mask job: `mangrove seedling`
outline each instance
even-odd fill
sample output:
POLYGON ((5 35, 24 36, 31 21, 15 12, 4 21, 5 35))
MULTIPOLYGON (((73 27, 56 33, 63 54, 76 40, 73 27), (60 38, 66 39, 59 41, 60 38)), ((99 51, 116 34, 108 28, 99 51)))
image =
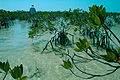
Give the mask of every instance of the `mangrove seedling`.
POLYGON ((94 5, 91 7, 89 7, 90 12, 89 13, 89 19, 91 23, 91 24, 88 25, 91 27, 95 27, 99 26, 99 29, 102 25, 102 23, 103 25, 106 18, 106 14, 105 7, 102 6, 104 5, 98 6, 94 5))
POLYGON ((105 60, 109 62, 115 62, 119 63, 120 61, 120 49, 119 47, 118 51, 113 48, 112 49, 108 49, 106 50, 107 54, 108 55, 101 55, 101 57, 105 60))
POLYGON ((26 80, 27 79, 27 76, 24 76, 22 77, 22 74, 23 74, 23 65, 22 64, 19 66, 14 67, 11 71, 10 65, 9 63, 8 60, 6 62, 0 62, 0 68, 2 71, 0 71, 0 73, 4 73, 5 72, 5 75, 4 78, 2 80, 5 80, 6 77, 9 71, 12 77, 17 80, 26 80), (5 71, 3 72, 3 71, 5 71))
POLYGON ((26 80, 27 76, 23 76, 22 78, 23 70, 23 65, 21 64, 20 66, 16 66, 10 71, 11 75, 14 79, 21 80, 26 80))
POLYGON ((73 64, 69 61, 69 59, 66 61, 63 60, 63 63, 65 63, 60 65, 62 66, 66 69, 72 69, 73 68, 73 64))
POLYGON ((75 51, 77 52, 81 52, 88 48, 90 45, 90 41, 88 41, 85 39, 81 40, 79 37, 79 41, 75 42, 75 43, 78 48, 74 48, 75 51))

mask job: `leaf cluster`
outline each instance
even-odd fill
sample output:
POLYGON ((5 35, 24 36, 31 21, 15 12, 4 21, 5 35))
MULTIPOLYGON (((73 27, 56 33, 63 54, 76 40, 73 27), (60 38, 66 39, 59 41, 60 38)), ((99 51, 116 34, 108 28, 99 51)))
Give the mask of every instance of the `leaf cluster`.
POLYGON ((104 5, 98 6, 94 5, 91 7, 89 7, 89 12, 90 10, 89 15, 89 19, 91 23, 91 24, 88 25, 91 27, 95 27, 99 26, 99 29, 102 25, 102 23, 103 25, 106 18, 106 14, 105 7, 102 6, 104 5))
POLYGON ((8 72, 10 69, 10 65, 8 61, 8 60, 5 62, 0 62, 0 69, 4 71, 5 73, 9 73, 8 72))
POLYGON ((88 48, 90 45, 90 41, 88 41, 85 39, 81 40, 79 37, 79 41, 75 42, 75 43, 77 47, 78 48, 74 48, 75 51, 77 52, 81 52, 88 48))
POLYGON ((62 66, 66 69, 72 69, 73 68, 73 64, 69 61, 69 59, 66 61, 63 60, 63 63, 65 63, 60 65, 62 66))
POLYGON ((28 37, 33 39, 36 35, 36 33, 37 35, 41 27, 34 27, 34 29, 33 27, 31 31, 29 31, 28 35, 30 36, 28 37))
MULTIPOLYGON (((22 78, 23 72, 23 65, 21 64, 20 66, 16 66, 12 69, 11 70, 10 65, 8 61, 8 60, 5 62, 1 62, 0 60, 0 68, 2 71, 0 73, 4 73, 2 72, 3 70, 6 74, 7 75, 9 71, 11 75, 14 79, 21 80, 26 80, 27 78, 27 76, 23 76, 22 78)), ((4 79, 5 79, 5 78, 4 77, 4 79)))
POLYGON ((112 49, 106 49, 107 55, 101 55, 101 57, 105 60, 109 62, 118 62, 119 64, 120 60, 120 48, 117 50, 116 51, 113 47, 112 49))

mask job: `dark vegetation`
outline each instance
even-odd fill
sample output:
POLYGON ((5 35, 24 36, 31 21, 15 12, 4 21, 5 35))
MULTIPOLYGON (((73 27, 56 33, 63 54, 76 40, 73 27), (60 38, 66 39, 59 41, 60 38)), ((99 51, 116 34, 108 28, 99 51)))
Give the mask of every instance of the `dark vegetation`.
POLYGON ((14 24, 13 21, 14 20, 18 19, 19 20, 27 20, 28 18, 29 16, 30 18, 29 12, 21 11, 16 11, 12 12, 3 10, 0 10, 0 29, 5 28, 9 28, 10 26, 10 25, 14 24))
MULTIPOLYGON (((0 10, 0 29, 4 28, 8 28, 11 23, 13 24, 12 21, 16 19, 22 20, 26 20, 33 24, 30 26, 31 30, 30 32, 29 30, 29 38, 34 39, 34 38, 38 38, 43 35, 44 35, 45 32, 49 32, 49 33, 54 36, 50 38, 43 49, 41 53, 44 53, 45 49, 46 51, 48 47, 50 44, 53 50, 60 45, 65 48, 66 52, 67 53, 63 54, 62 55, 63 58, 65 55, 65 60, 63 60, 63 64, 60 65, 69 70, 77 77, 88 79, 96 77, 102 77, 113 73, 119 69, 120 67, 120 41, 119 39, 110 28, 110 26, 106 24, 105 23, 106 17, 110 17, 113 16, 113 18, 116 23, 120 23, 120 13, 106 13, 106 11, 104 7, 102 5, 100 6, 93 5, 92 7, 89 7, 89 12, 84 11, 81 9, 74 9, 73 12, 70 8, 69 11, 67 11, 59 12, 61 11, 53 12, 42 12, 40 11, 36 12, 36 14, 32 16, 29 15, 29 12, 21 11, 10 12, 8 11, 0 10), (95 71, 93 70, 94 73, 90 73, 90 72, 86 70, 87 71, 82 70, 82 68, 78 65, 83 64, 88 64, 92 62, 96 62, 99 64, 109 67, 113 70, 108 71, 105 73, 95 73, 95 71), (99 50, 101 48, 105 49, 106 51, 106 53, 104 55, 97 52, 93 50, 93 45, 95 47, 99 50), (77 34, 74 32, 79 32, 78 34, 84 37, 85 38, 79 38, 79 41, 75 42, 74 41, 74 36, 77 34), (69 51, 69 48, 67 48, 71 45, 75 45, 78 47, 73 49, 75 50, 73 51, 69 51), (117 45, 111 37, 111 34, 118 42, 118 44, 117 45), (82 52, 83 53, 87 55, 87 57, 82 56, 82 52), (68 32, 72 30, 74 33, 70 34, 72 33, 68 32), (69 35, 71 36, 71 40, 70 41, 70 37, 67 36, 69 35), (115 44, 115 46, 112 46, 112 44, 115 44), (88 39, 89 37, 89 41, 88 39)), ((8 62, 4 63, 1 62, 1 67, 0 68, 6 72, 6 74, 7 74, 10 69, 11 71, 12 76, 14 76, 13 78, 17 79, 20 78, 20 80, 21 80, 21 76, 17 77, 15 77, 14 74, 10 68, 7 71, 7 73, 3 68, 4 64, 8 64, 8 62)), ((22 66, 17 66, 16 69, 20 67, 22 66)))
POLYGON ((17 80, 26 80, 27 78, 27 76, 22 76, 23 74, 23 65, 22 64, 19 66, 15 66, 12 70, 9 63, 8 60, 5 62, 0 62, 0 69, 1 69, 0 73, 2 73, 6 75, 3 77, 4 78, 0 80, 5 80, 5 79, 7 76, 9 72, 13 78, 17 80))

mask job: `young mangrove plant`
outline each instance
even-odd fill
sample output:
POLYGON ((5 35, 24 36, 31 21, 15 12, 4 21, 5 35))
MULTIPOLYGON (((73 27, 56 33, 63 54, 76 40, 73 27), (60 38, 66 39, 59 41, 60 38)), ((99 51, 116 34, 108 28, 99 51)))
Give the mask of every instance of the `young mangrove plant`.
POLYGON ((109 62, 114 62, 119 63, 120 61, 120 48, 117 49, 119 50, 117 50, 113 48, 112 49, 108 48, 110 49, 106 49, 107 54, 105 55, 101 55, 101 57, 105 60, 109 62))
MULTIPOLYGON (((111 36, 112 34, 119 43, 120 45, 120 41, 117 37, 112 31, 113 30, 109 30, 111 29, 104 23, 106 18, 106 14, 105 7, 104 8, 102 4, 100 7, 95 5, 91 6, 93 7, 89 7, 90 12, 89 13, 89 18, 90 24, 89 25, 90 27, 94 27, 97 29, 95 30, 100 30, 98 29, 103 28, 105 33, 106 34, 102 36, 104 36, 101 41, 101 44, 103 44, 104 44, 105 48, 110 47, 106 45, 109 45, 109 41, 113 41, 111 42, 115 43, 110 36, 109 34, 108 36, 108 30, 111 34, 111 36), (106 38, 106 43, 104 43, 105 41, 106 38)), ((94 31, 97 33, 99 31, 94 31)), ((97 35, 96 37, 98 37, 97 35)), ((102 46, 104 45, 102 45, 100 45, 102 46)))
POLYGON ((3 79, 0 80, 5 80, 5 78, 6 78, 8 73, 10 73, 13 78, 17 80, 26 80, 27 78, 27 76, 22 76, 23 74, 23 65, 21 64, 20 66, 16 66, 12 69, 11 70, 10 65, 8 61, 8 60, 5 62, 0 62, 0 71, 1 69, 0 73, 5 73, 5 75, 3 79))
MULTIPOLYGON (((58 46, 56 45, 60 45, 67 46, 69 43, 69 37, 68 39, 67 35, 72 35, 70 36, 74 37, 75 36, 67 32, 71 27, 71 25, 74 26, 74 31, 77 31, 77 29, 80 33, 84 38, 84 39, 79 38, 79 41, 75 42, 75 45, 78 47, 73 49, 76 52, 70 53, 69 54, 69 50, 66 48, 67 53, 62 55, 66 55, 66 56, 68 59, 63 60, 63 64, 60 65, 69 70, 77 77, 79 77, 85 79, 90 79, 96 77, 102 77, 113 73, 119 69, 120 69, 120 48, 119 48, 120 41, 116 35, 114 33, 105 23, 105 22, 107 15, 105 9, 106 8, 102 6, 104 5, 98 6, 94 5, 91 7, 89 7, 89 12, 88 13, 78 9, 75 9, 72 13, 70 9, 69 12, 65 11, 61 13, 60 12, 54 13, 50 14, 52 13, 45 12, 44 14, 46 15, 43 15, 38 18, 37 17, 35 22, 34 22, 32 30, 29 33, 29 37, 32 38, 36 38, 34 37, 39 36, 40 32, 46 32, 46 31, 53 35, 47 43, 43 49, 42 52, 47 49, 48 45, 50 44, 53 49, 55 47, 52 45, 58 46), (79 65, 81 65, 80 63, 84 64, 88 66, 93 66, 90 64, 94 63, 107 67, 107 71, 106 68, 103 68, 103 71, 99 70, 100 69, 98 66, 96 70, 98 69, 98 72, 96 71, 93 69, 93 72, 90 72, 89 69, 86 68, 85 70, 79 65), (97 43, 96 45, 105 49, 106 49, 106 53, 104 53, 104 55, 94 51, 92 47, 89 45, 95 45, 93 44, 97 43), (119 44, 116 44, 112 38, 111 37, 112 34, 118 42, 119 44), (93 39, 93 41, 87 41, 87 38, 90 37, 90 39, 93 39), (111 43, 110 45, 111 41, 114 44, 116 45, 112 48, 111 43), (87 56, 83 56, 83 54, 85 55, 87 56), (52 15, 56 14, 55 15, 55 16, 52 15), (116 47, 118 48, 113 48, 116 47), (37 26, 34 26, 35 25, 37 26), (95 42, 96 41, 98 42, 95 42), (114 65, 115 64, 117 65, 114 65)), ((74 42, 74 38, 73 38, 73 42, 74 42)), ((43 14, 42 12, 41 14, 43 14)), ((87 66, 83 66, 85 67, 87 66)))
MULTIPOLYGON (((86 37, 83 33, 81 33, 84 37, 84 39, 79 38, 79 41, 75 42, 75 43, 77 47, 77 48, 74 49, 75 52, 71 53, 68 52, 70 52, 67 48, 67 53, 63 55, 66 55, 68 59, 70 61, 66 61, 67 59, 63 60, 63 63, 65 64, 62 65, 64 68, 69 70, 77 77, 85 79, 90 79, 96 77, 101 77, 106 76, 115 72, 119 69, 120 69, 120 48, 111 38, 107 31, 109 31, 115 38, 119 43, 119 39, 117 37, 104 22, 106 18, 106 14, 105 9, 103 6, 104 5, 98 6, 94 5, 91 7, 89 7, 90 12, 88 13, 89 17, 88 27, 89 25, 91 28, 95 28, 95 32, 98 33, 101 29, 101 27, 104 31, 106 36, 102 35, 106 38, 107 35, 107 37, 106 44, 104 45, 108 44, 107 42, 109 38, 109 41, 111 41, 115 44, 116 44, 117 49, 116 49, 109 45, 109 47, 105 47, 104 49, 106 49, 106 53, 103 53, 106 55, 102 55, 97 52, 96 53, 90 45, 91 42, 86 40, 88 39, 86 37), (86 67, 92 66, 92 62, 93 63, 95 63, 104 66, 102 67, 107 67, 107 69, 105 68, 103 68, 103 71, 98 69, 100 69, 100 67, 95 68, 99 70, 92 69, 92 71, 89 71, 89 69, 85 67, 88 66, 86 67), (83 56, 84 53, 87 56, 83 56), (84 67, 86 69, 83 69, 83 65, 84 67), (72 64, 72 68, 71 66, 72 64), (84 66, 85 65, 87 66, 84 66)), ((103 39, 101 44, 103 44, 105 42, 103 39)), ((102 36, 99 36, 97 37, 95 34, 96 38, 101 37, 102 36)), ((93 64, 93 68, 94 66, 94 64, 93 64)))
POLYGON ((60 65, 62 66, 66 69, 72 69, 73 68, 73 64, 69 61, 69 59, 66 61, 63 60, 63 63, 65 63, 60 65))
POLYGON ((92 47, 90 46, 90 42, 84 39, 82 41, 81 38, 79 42, 78 40, 76 43, 77 48, 74 49, 75 53, 74 51, 72 55, 72 53, 68 53, 71 51, 67 50, 67 53, 63 55, 66 55, 68 57, 68 61, 65 61, 63 60, 64 65, 63 63, 62 65, 64 68, 69 70, 77 77, 85 79, 90 79, 96 77, 101 77, 106 76, 113 73, 119 69, 120 69, 120 48, 117 50, 113 49, 110 51, 111 50, 106 50, 107 55, 101 55, 92 50, 92 47), (87 65, 87 68, 90 64, 93 65, 90 63, 95 63, 93 62, 98 62, 96 63, 103 66, 103 64, 105 68, 106 67, 110 66, 109 67, 106 71, 106 68, 101 72, 105 71, 107 72, 102 73, 99 71, 99 67, 97 67, 98 71, 97 73, 95 69, 94 68, 92 72, 89 72, 89 69, 84 70, 81 66, 80 68, 80 65, 87 65), (84 56, 82 55, 83 53, 87 55, 88 56, 84 56), (116 64, 117 65, 111 64, 111 63, 111 62, 116 64), (109 69, 113 69, 109 71, 108 71, 109 69))
POLYGON ((47 46, 50 44, 52 48, 54 48, 53 44, 54 42, 55 46, 59 45, 66 46, 70 43, 70 41, 68 37, 66 36, 68 35, 72 36, 72 43, 74 40, 74 36, 70 33, 66 32, 70 29, 68 28, 69 24, 69 20, 67 20, 62 17, 56 17, 56 20, 52 21, 51 20, 51 19, 46 20, 48 21, 43 22, 42 21, 40 25, 38 24, 39 27, 33 27, 31 31, 29 31, 29 36, 30 38, 34 38, 34 37, 38 36, 38 35, 40 31, 44 32, 47 31, 54 36, 47 42, 47 43, 45 47, 44 46, 42 53, 46 48, 47 50, 47 46), (42 26, 44 27, 41 27, 42 26))

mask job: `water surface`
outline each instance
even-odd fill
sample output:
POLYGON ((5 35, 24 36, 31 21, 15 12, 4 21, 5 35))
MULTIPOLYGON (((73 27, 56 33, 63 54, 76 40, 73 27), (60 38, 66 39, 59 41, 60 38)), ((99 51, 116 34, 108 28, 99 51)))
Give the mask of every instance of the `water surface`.
MULTIPOLYGON (((11 68, 12 68, 17 65, 23 64, 24 70, 24 71, 23 75, 27 75, 28 76, 28 80, 85 80, 87 79, 83 79, 75 77, 72 73, 60 66, 61 63, 62 65, 62 58, 59 58, 61 57, 54 54, 56 52, 52 51, 49 47, 47 51, 44 52, 47 54, 40 54, 40 53, 49 39, 53 36, 48 33, 43 36, 40 37, 40 39, 32 40, 28 38, 28 31, 31 29, 29 28, 30 24, 28 22, 24 21, 19 21, 17 20, 13 22, 16 23, 8 29, 4 29, 0 30, 0 59, 1 61, 5 61, 8 59, 11 66, 11 68)), ((92 70, 96 70, 96 72, 102 70, 107 69, 107 67, 103 67, 103 65, 101 65, 96 62, 90 62, 92 63, 84 64, 80 64, 79 66, 83 68, 85 70, 87 69, 91 71, 92 73, 92 70)), ((119 73, 120 75, 120 70, 119 70, 114 73, 104 77, 99 77, 91 79, 89 80, 119 80, 120 78, 119 73)), ((112 28, 112 29, 119 38, 120 38, 120 32, 119 34, 120 29, 120 25, 116 25, 116 26, 112 28)), ((13 80, 9 73, 8 76, 7 75, 6 80, 13 80)), ((5 74, 0 74, 0 79, 2 79, 4 75, 5 74)), ((79 38, 81 36, 77 35, 76 34, 75 38, 79 38)), ((60 53, 62 53, 61 51, 60 53)), ((58 53, 59 55, 59 52, 58 53)))

